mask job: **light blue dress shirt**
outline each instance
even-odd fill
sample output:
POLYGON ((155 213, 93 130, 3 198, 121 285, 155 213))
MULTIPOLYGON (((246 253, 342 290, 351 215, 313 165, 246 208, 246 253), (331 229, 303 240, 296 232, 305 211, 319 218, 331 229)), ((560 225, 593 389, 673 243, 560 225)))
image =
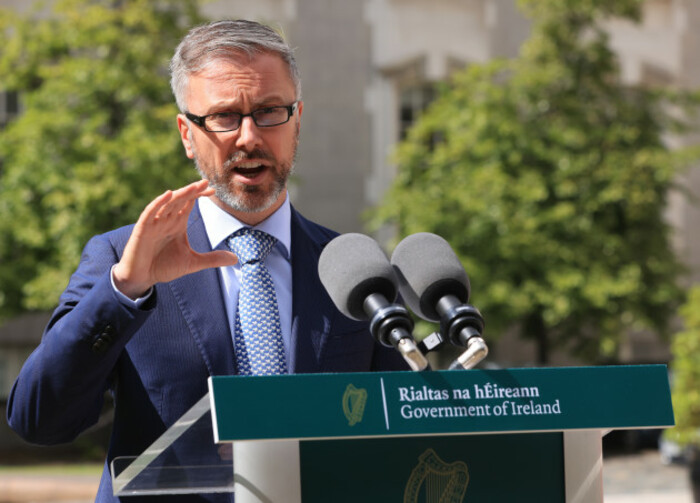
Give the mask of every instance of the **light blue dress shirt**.
MULTIPOLYGON (((291 254, 291 210, 288 194, 282 206, 268 218, 253 228, 267 233, 276 238, 277 242, 265 260, 265 264, 271 275, 275 288, 280 316, 282 334, 288 361, 291 342, 292 310, 292 277, 291 254)), ((247 226, 220 208, 208 198, 199 198, 198 203, 208 239, 213 249, 229 250, 225 241, 233 233, 239 229, 247 226)), ((235 327, 235 317, 238 299, 241 271, 240 264, 220 268, 220 274, 231 334, 233 338, 235 327)))

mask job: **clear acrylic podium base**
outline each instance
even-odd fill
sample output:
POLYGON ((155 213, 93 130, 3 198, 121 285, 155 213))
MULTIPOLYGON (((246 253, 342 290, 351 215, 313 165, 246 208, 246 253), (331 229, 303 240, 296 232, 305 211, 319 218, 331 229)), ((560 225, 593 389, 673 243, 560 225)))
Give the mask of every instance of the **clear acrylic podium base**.
MULTIPOLYGON (((115 496, 163 495, 172 494, 228 493, 234 492, 232 463, 226 466, 216 465, 190 466, 149 466, 140 471, 138 476, 130 479, 115 492, 115 496)), ((137 457, 121 457, 115 459, 112 464, 112 475, 118 477, 137 457)))
POLYGON ((139 456, 115 458, 110 465, 115 496, 157 495, 207 493, 230 493, 234 491, 234 477, 232 448, 231 444, 213 444, 210 395, 206 394, 179 420, 139 456))

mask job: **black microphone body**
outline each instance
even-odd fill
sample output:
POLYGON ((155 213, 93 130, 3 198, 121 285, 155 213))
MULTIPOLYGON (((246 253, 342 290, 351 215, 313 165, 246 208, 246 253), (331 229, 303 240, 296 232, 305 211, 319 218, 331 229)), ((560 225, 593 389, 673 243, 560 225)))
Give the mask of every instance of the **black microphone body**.
POLYGON ((406 308, 398 304, 390 303, 383 295, 374 293, 368 296, 364 302, 365 310, 370 320, 370 330, 374 337, 384 345, 396 347, 400 340, 406 337, 412 337, 412 332, 414 324, 406 308))
POLYGON ((338 236, 328 243, 321 254, 318 267, 320 279, 337 308, 345 315, 353 319, 370 321, 370 330, 374 338, 385 346, 396 348, 413 370, 425 370, 430 366, 416 345, 412 335, 413 321, 407 309, 403 306, 394 302, 398 294, 398 281, 389 261, 377 243, 370 237, 355 233, 349 233, 338 236))
POLYGON ((452 295, 444 295, 438 302, 436 309, 440 317, 441 330, 454 345, 462 346, 466 347, 468 342, 472 337, 479 336, 483 333, 484 326, 484 322, 480 312, 473 306, 463 303, 456 297, 452 295))

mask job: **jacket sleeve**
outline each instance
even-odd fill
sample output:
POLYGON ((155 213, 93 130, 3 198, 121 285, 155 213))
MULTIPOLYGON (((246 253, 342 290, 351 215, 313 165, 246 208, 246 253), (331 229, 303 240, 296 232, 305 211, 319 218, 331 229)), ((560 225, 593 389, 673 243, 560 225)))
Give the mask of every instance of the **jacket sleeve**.
POLYGON ((10 427, 29 442, 47 445, 71 441, 84 430, 96 422, 102 407, 105 391, 109 389, 116 363, 128 341, 148 317, 156 302, 155 294, 140 308, 128 306, 120 301, 111 286, 110 267, 118 261, 117 249, 113 243, 114 233, 94 237, 86 246, 79 266, 61 297, 39 345, 25 362, 11 390, 7 407, 7 417, 10 427))

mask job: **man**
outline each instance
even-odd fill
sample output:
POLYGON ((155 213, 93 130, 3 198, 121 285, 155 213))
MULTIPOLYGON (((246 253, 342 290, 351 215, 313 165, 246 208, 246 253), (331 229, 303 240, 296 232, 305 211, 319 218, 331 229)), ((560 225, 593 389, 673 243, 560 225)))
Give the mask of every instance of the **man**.
MULTIPOLYGON (((144 210, 136 224, 95 237, 87 244, 78 268, 67 287, 37 349, 27 360, 11 392, 7 408, 9 425, 29 441, 46 445, 70 441, 97 420, 106 390, 114 395, 115 416, 107 463, 118 456, 137 456, 207 392, 208 375, 363 371, 406 368, 397 353, 373 342, 366 324, 350 320, 337 311, 318 280, 317 262, 324 245, 337 234, 303 218, 289 203, 286 184, 294 162, 303 111, 297 67, 290 49, 274 31, 249 21, 221 21, 193 29, 182 41, 171 63, 173 91, 181 111, 176 120, 187 157, 193 158, 203 180, 157 197, 144 210), (251 348, 242 301, 249 296, 245 269, 230 250, 236 236, 255 234, 271 242, 269 255, 260 259, 274 287, 274 326, 259 342, 271 345, 273 367, 256 367, 257 350, 251 348)), ((113 500, 110 475, 106 466, 97 501, 113 500)))

